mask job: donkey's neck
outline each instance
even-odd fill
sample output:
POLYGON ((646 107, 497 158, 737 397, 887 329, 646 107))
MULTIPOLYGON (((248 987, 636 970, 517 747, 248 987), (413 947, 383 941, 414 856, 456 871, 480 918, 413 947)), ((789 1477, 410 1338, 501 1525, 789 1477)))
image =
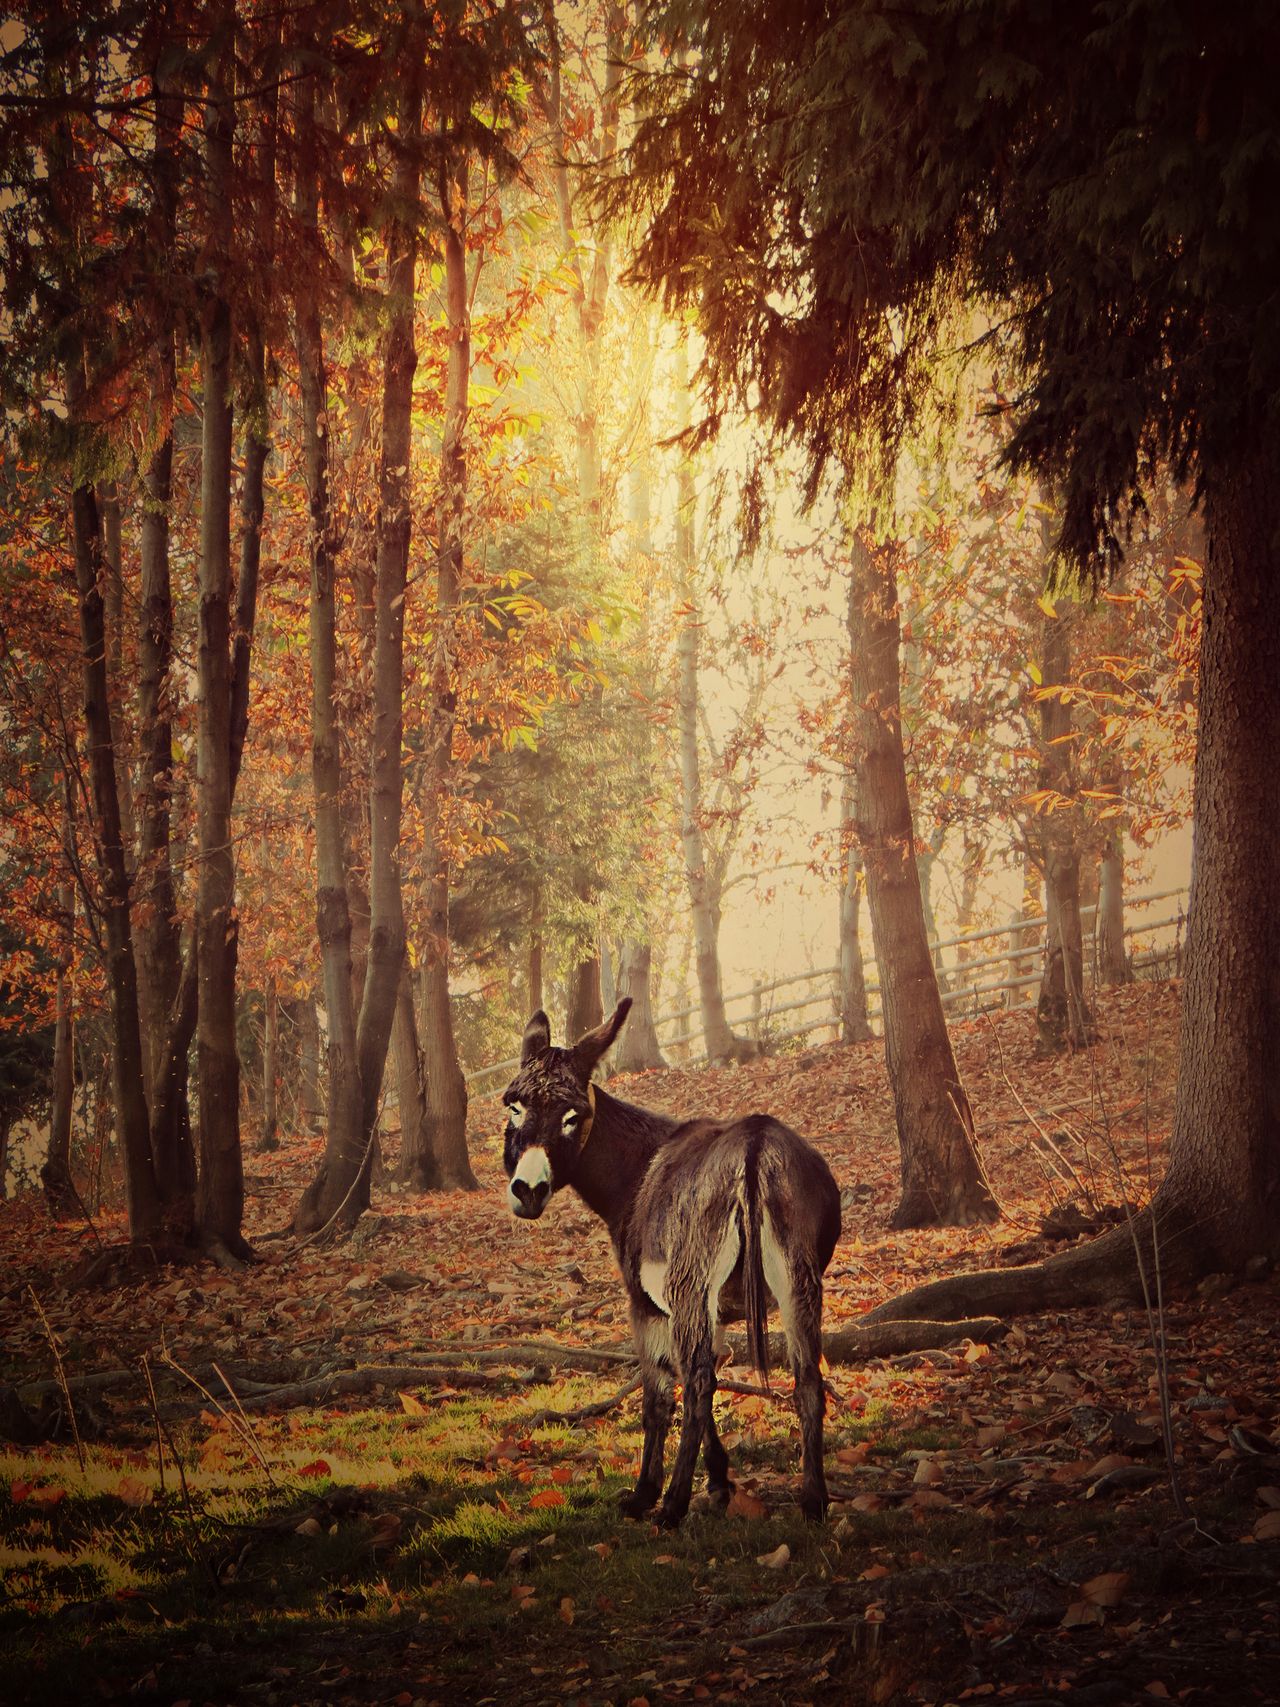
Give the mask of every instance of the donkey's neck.
POLYGON ((571 1182, 585 1203, 607 1223, 616 1241, 653 1156, 681 1123, 674 1118, 632 1105, 611 1096, 597 1085, 595 1089, 595 1112, 591 1130, 580 1156, 571 1182))

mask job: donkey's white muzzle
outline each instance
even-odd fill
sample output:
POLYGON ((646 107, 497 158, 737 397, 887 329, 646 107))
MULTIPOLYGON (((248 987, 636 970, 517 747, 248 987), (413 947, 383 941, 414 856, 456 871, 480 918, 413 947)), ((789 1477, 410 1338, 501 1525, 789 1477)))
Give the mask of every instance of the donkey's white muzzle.
POLYGON ((508 1201, 513 1213, 521 1218, 534 1219, 540 1217, 551 1194, 551 1169, 546 1150, 539 1146, 533 1146, 523 1152, 508 1185, 508 1201))

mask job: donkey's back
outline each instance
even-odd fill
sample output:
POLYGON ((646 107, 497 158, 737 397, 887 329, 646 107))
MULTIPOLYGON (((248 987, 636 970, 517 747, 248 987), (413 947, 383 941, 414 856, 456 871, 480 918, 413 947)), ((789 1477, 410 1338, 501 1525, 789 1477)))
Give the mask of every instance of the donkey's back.
MULTIPOLYGON (((767 1115, 755 1114, 728 1122, 692 1121, 678 1128, 654 1156, 640 1188, 626 1238, 625 1276, 670 1314, 673 1299, 692 1289, 706 1290, 712 1323, 746 1320, 754 1343, 759 1325, 751 1319, 746 1258, 757 1243, 769 1303, 777 1305, 789 1333, 796 1285, 821 1279, 840 1234, 840 1192, 826 1162, 810 1144, 783 1123, 767 1115)), ((751 1345, 761 1373, 767 1373, 767 1339, 751 1345)))

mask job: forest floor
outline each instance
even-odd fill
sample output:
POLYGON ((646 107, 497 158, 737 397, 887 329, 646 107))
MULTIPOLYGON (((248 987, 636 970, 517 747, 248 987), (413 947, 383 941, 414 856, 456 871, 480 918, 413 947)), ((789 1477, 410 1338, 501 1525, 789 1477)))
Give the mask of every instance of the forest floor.
MULTIPOLYGON (((769 1394, 723 1391, 716 1403, 739 1490, 727 1514, 695 1509, 675 1535, 615 1515, 639 1459, 639 1405, 626 1356, 626 1310, 602 1226, 568 1193, 535 1225, 514 1221, 503 1198, 497 1099, 474 1107, 476 1194, 411 1196, 383 1186, 353 1240, 325 1248, 276 1239, 315 1163, 318 1139, 248 1158, 249 1226, 263 1259, 243 1273, 165 1268, 144 1284, 77 1288, 74 1269, 122 1225, 54 1226, 34 1196, 0 1206, 0 1329, 5 1347, 3 1432, 61 1425, 41 1444, 0 1445, 0 1690, 6 1702, 427 1703, 927 1702, 1280 1703, 1280 1286, 1211 1280, 1165 1304, 1164 1329, 1178 1485, 1194 1519, 1181 1522, 1161 1446, 1158 1365, 1146 1312, 1125 1305, 1022 1317, 985 1341, 831 1369, 827 1440, 831 1519, 805 1526, 793 1503, 797 1448, 785 1375, 769 1394), (84 1465, 60 1415, 50 1333, 72 1383, 84 1465)), ((1031 1260, 1110 1206, 1145 1200, 1161 1171, 1176 1069, 1177 985, 1143 985, 1103 995, 1097 1047, 1076 1056, 1039 1057, 1028 1010, 957 1024, 955 1038, 989 1173, 1007 1215, 994 1229, 889 1233, 898 1163, 881 1046, 824 1047, 716 1071, 662 1071, 620 1081, 620 1095, 690 1114, 773 1111, 818 1142, 843 1188, 844 1232, 828 1274, 829 1329, 919 1281, 968 1267, 1031 1260)), ((723 1378, 750 1389, 752 1372, 729 1368, 723 1378)))

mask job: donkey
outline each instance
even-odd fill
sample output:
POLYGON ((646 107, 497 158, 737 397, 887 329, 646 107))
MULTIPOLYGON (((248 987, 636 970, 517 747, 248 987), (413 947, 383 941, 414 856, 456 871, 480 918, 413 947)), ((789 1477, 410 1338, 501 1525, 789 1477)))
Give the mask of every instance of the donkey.
POLYGON ((801 1510, 810 1518, 822 1518, 828 1503, 822 1443, 825 1396, 821 1366, 822 1277, 840 1233, 840 1192, 823 1158, 798 1135, 770 1116, 754 1115, 728 1122, 676 1119, 623 1102, 591 1082, 593 1070, 614 1041, 632 1004, 624 998, 609 1019, 569 1048, 553 1048, 546 1013, 534 1012, 523 1035, 520 1070, 503 1095, 507 1113, 504 1148, 509 1207, 519 1218, 538 1219, 555 1192, 569 1185, 607 1225, 630 1302, 631 1323, 642 1376, 644 1441, 638 1482, 621 1504, 624 1514, 638 1518, 655 1506, 662 1491, 664 1446, 674 1409, 674 1380, 684 1384, 683 1415, 676 1460, 656 1519, 664 1528, 677 1526, 688 1510, 699 1449, 704 1453, 710 1494, 722 1504, 731 1496, 728 1460, 713 1418, 717 1324, 745 1318, 751 1360, 767 1380, 769 1358, 766 1313, 775 1301, 785 1330, 802 1438, 801 1510))

